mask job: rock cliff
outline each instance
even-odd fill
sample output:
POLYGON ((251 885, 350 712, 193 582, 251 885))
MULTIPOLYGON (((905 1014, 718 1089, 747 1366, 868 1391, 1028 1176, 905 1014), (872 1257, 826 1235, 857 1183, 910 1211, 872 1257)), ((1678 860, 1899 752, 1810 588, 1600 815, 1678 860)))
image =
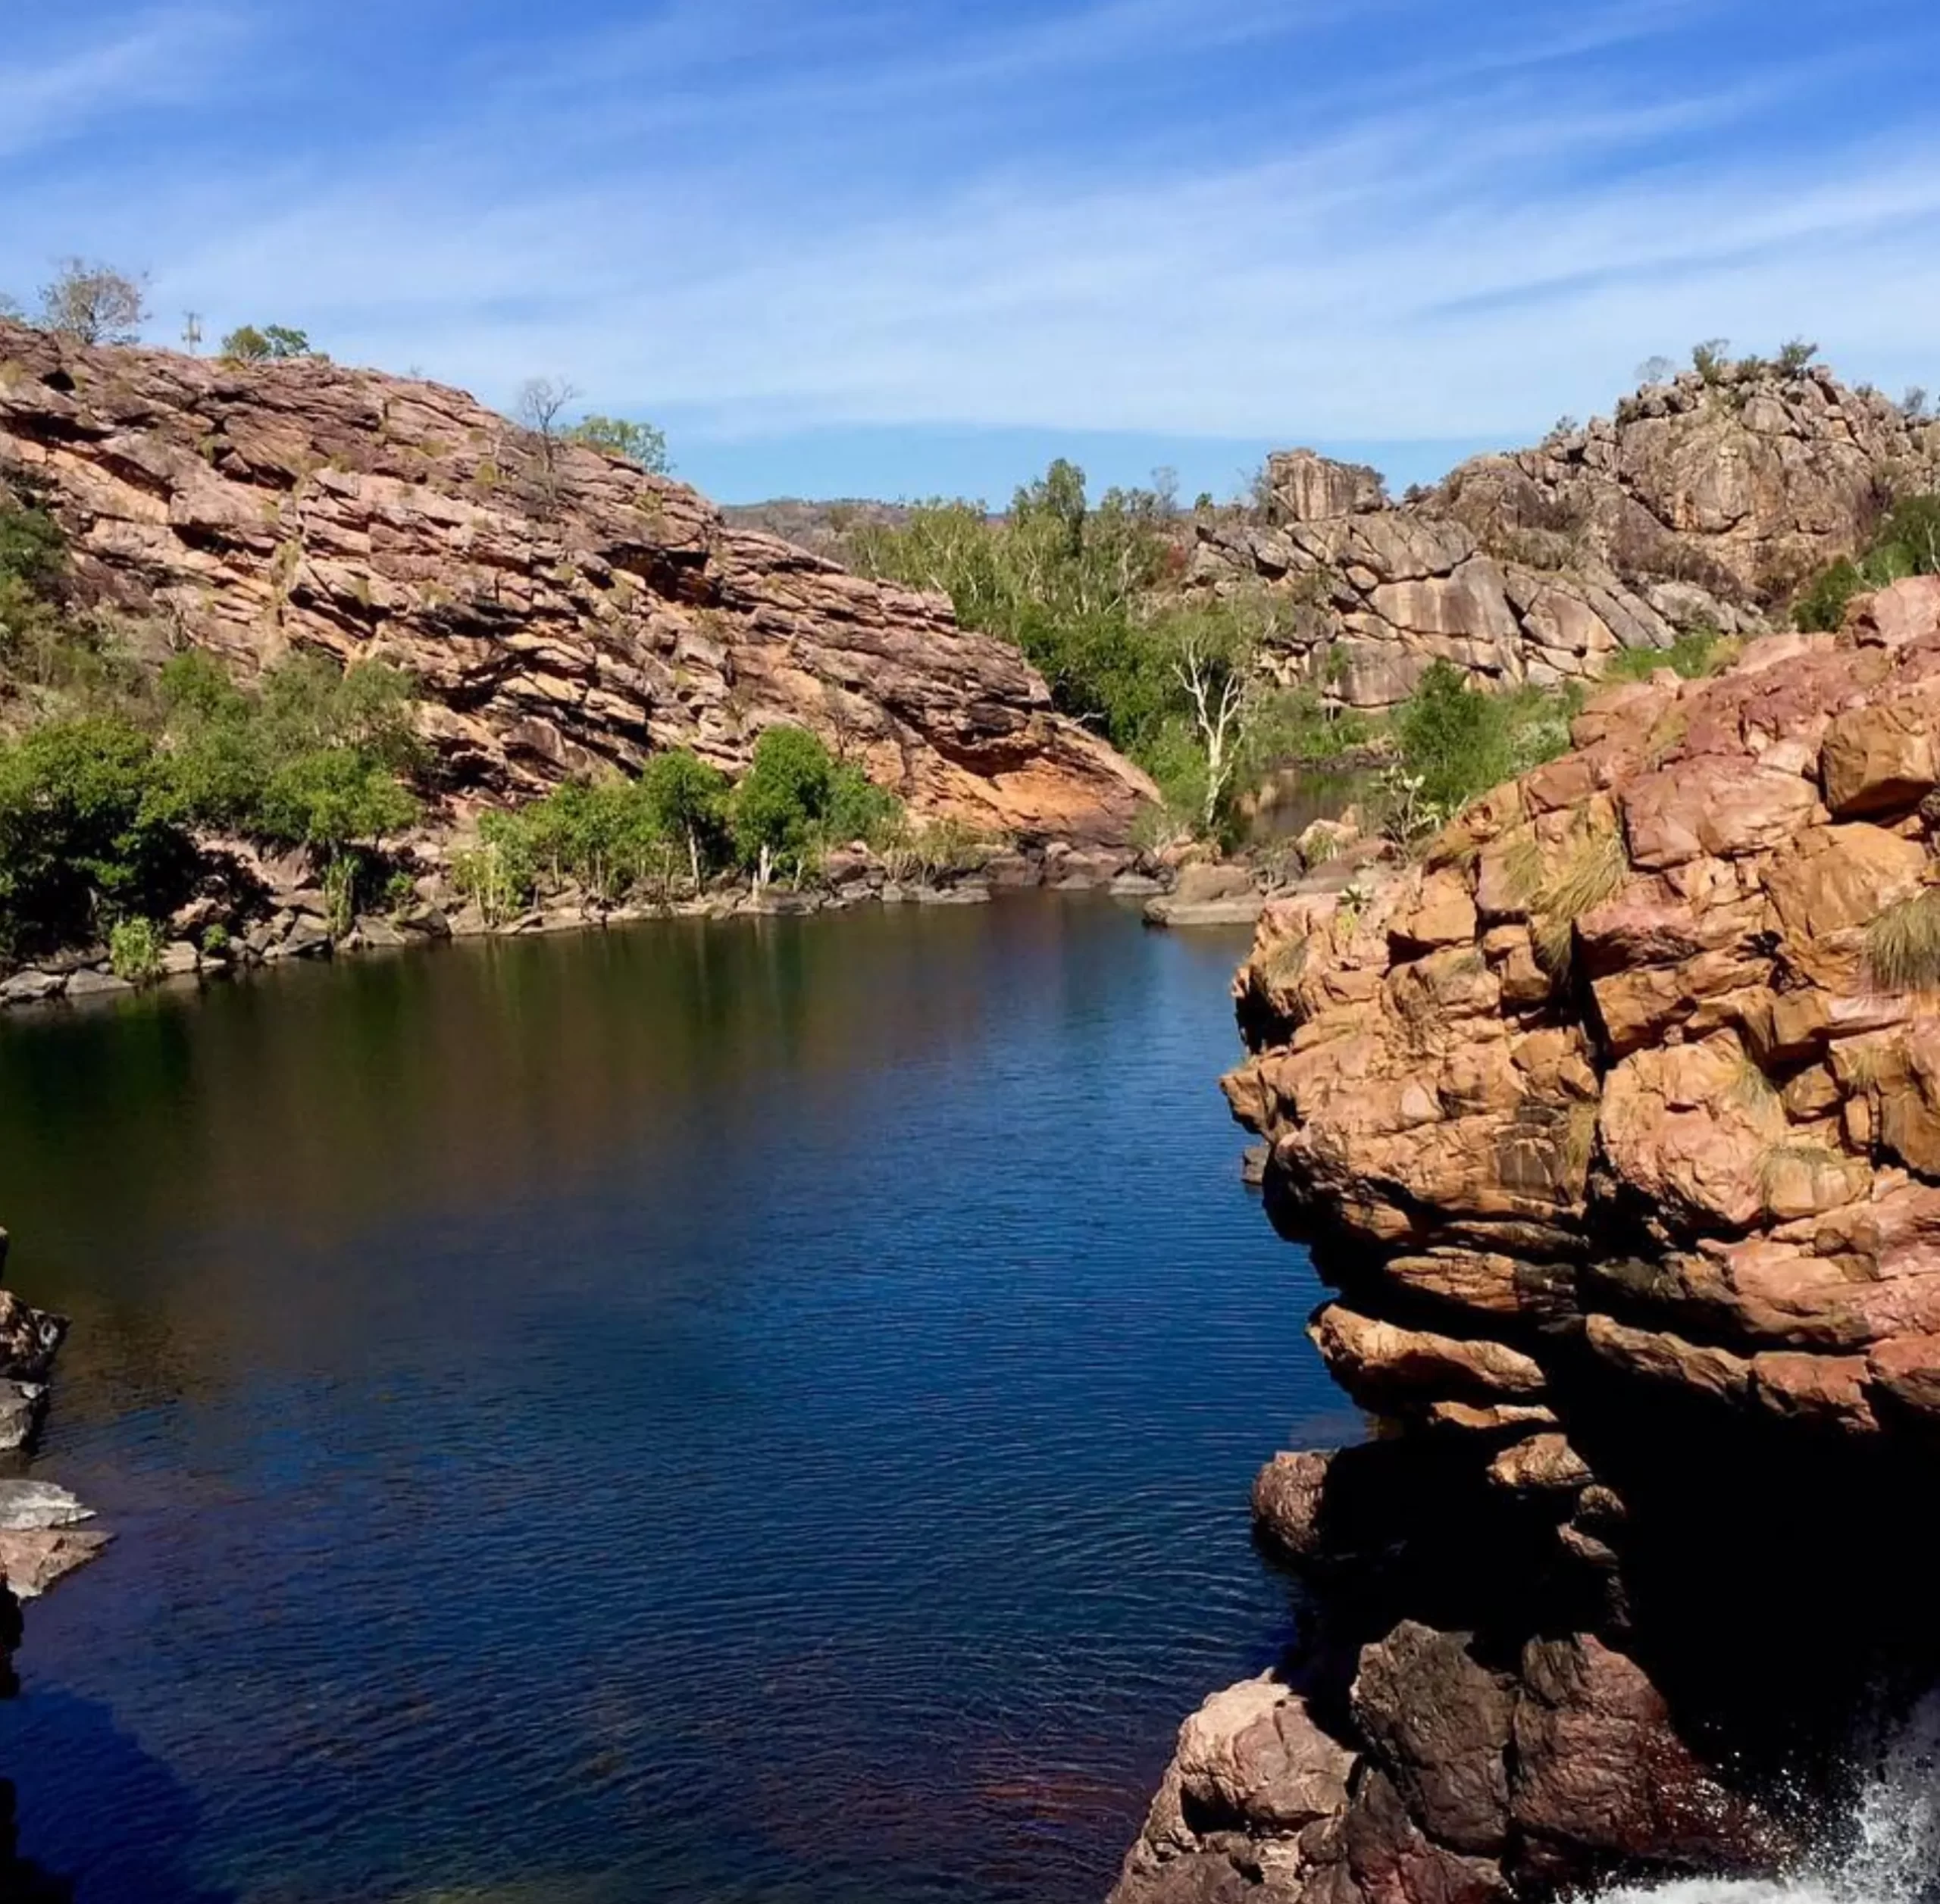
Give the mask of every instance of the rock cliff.
POLYGON ((633 767, 654 746, 686 743, 730 769, 743 766, 763 727, 787 721, 821 731, 925 813, 954 814, 990 831, 1099 840, 1122 839, 1150 784, 1101 741, 1053 711, 1046 684, 1010 646, 959 627, 943 600, 865 581, 773 536, 735 528, 693 490, 578 444, 523 432, 458 391, 308 360, 245 366, 135 349, 93 349, 0 320, 0 478, 33 486, 69 536, 83 592, 161 623, 161 639, 206 647, 249 671, 295 646, 351 658, 379 655, 415 673, 427 697, 424 721, 455 793, 526 793, 602 764, 633 767))
POLYGON ((1614 418, 1554 435, 1537 449, 1466 463, 1435 488, 1391 504, 1377 473, 1297 450, 1269 459, 1264 508, 1247 520, 1199 519, 1187 563, 1187 585, 1217 590, 1263 584, 1294 595, 1306 610, 1283 657, 1287 673, 1319 675, 1344 704, 1372 711, 1400 702, 1437 657, 1500 683, 1597 679, 1619 650, 1668 648, 1680 634, 1701 628, 1727 634, 1761 633, 1767 611, 1817 567, 1861 548, 1891 497, 1940 480, 1940 424, 1913 420, 1876 392, 1852 390, 1817 367, 1789 374, 1760 365, 1706 380, 1694 372, 1627 399, 1614 418))
POLYGON ((1269 904, 1236 996, 1250 1056, 1225 1083, 1237 1116, 1268 1140, 1267 1208, 1340 1292, 1311 1325, 1326 1366, 1387 1431, 1363 1449, 1284 1455, 1261 1476, 1254 1502, 1263 1534, 1321 1593, 1306 1649, 1285 1672, 1216 1699, 1192 1722, 1119 1893, 1121 1899, 1485 1898, 1591 1883, 1613 1871, 1772 1868, 1813 1837, 1868 1700, 1926 1690, 1940 1664, 1907 1503, 1931 1493, 1940 1412, 1940 577, 1863 599, 1839 635, 1766 638, 1716 680, 1654 679, 1605 693, 1579 717, 1575 752, 1485 799, 1405 871, 1269 904))

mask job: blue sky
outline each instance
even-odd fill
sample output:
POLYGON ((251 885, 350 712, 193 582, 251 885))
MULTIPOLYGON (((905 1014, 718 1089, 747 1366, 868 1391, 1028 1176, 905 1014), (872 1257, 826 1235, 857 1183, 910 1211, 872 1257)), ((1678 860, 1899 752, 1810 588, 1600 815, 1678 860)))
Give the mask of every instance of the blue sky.
POLYGON ((56 256, 79 252, 149 270, 159 342, 196 309, 211 336, 241 320, 300 324, 340 358, 437 376, 504 405, 527 376, 569 378, 593 408, 660 421, 681 474, 725 500, 776 494, 1004 494, 1062 449, 1107 481, 1175 467, 1185 492, 1230 492, 1267 448, 1306 442, 1377 461, 1397 483, 1436 475, 1464 453, 1536 437, 1560 415, 1607 410, 1643 358, 1716 335, 1763 350, 1803 333, 1852 378, 1940 386, 1940 8, 1913 0, 164 0, 0 1, 0 287, 29 300, 56 256))

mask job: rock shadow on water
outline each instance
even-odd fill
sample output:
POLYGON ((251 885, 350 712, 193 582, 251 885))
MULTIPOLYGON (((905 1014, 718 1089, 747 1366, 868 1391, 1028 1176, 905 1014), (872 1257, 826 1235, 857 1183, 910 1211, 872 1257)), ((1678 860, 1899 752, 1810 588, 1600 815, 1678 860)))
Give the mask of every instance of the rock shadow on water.
MULTIPOLYGON (((0 1818, 12 1818, 17 1854, 0 1859, 0 1904, 76 1899, 85 1904, 244 1904, 242 1893, 194 1871, 184 1853, 198 1838, 202 1806, 183 1781, 119 1725, 109 1706, 61 1691, 28 1690, 7 1707, 0 1818)), ((0 1854, 15 1850, 0 1832, 0 1854)))

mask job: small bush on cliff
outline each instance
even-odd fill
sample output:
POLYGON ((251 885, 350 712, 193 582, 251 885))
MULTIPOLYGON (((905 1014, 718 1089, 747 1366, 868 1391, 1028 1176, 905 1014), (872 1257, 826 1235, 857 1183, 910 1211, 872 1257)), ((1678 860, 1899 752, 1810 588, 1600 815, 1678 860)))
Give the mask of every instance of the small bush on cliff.
POLYGON ((568 439, 630 461, 649 473, 666 474, 671 467, 665 432, 649 423, 590 414, 564 433, 568 439))
POLYGON ((1793 603, 1793 621, 1801 631, 1836 630, 1841 624, 1847 608, 1855 596, 1913 576, 1940 574, 1940 495, 1929 493, 1901 498, 1892 508, 1858 561, 1841 558, 1816 575, 1793 603))
POLYGON ((1539 964, 1553 976, 1566 973, 1572 960, 1575 923, 1582 915, 1609 901, 1622 889, 1631 871, 1621 833, 1610 830, 1586 832, 1572 842, 1563 859, 1530 899, 1532 943, 1539 964))
POLYGON ((1869 585, 1856 564, 1849 558, 1841 558, 1819 574, 1794 603, 1792 613, 1794 626, 1802 632, 1835 631, 1841 625, 1847 608, 1855 596, 1864 592, 1869 585))
POLYGON ((235 361, 280 361, 316 357, 307 333, 298 329, 274 324, 261 328, 246 324, 225 335, 220 348, 221 357, 235 361))
POLYGON ((87 345, 127 345, 137 342, 141 326, 147 317, 146 280, 101 262, 71 257, 61 262, 54 278, 42 289, 38 321, 42 327, 87 345))
POLYGON ((1940 991, 1940 890, 1928 889, 1884 909, 1867 927, 1864 939, 1863 967, 1868 982, 1876 991, 1894 995, 1940 991))

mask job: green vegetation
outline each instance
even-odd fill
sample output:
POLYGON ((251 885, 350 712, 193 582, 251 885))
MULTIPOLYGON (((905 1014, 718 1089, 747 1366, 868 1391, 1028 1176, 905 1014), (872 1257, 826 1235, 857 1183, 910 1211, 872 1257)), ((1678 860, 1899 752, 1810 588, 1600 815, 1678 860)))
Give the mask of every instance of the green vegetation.
POLYGON ((88 345, 124 345, 134 343, 147 317, 146 280, 99 261, 69 256, 58 265, 54 277, 40 289, 37 308, 30 318, 14 300, 0 295, 0 314, 23 318, 40 328, 88 345))
POLYGON ((149 984, 161 976, 164 968, 164 943, 161 931, 152 920, 142 916, 133 916, 117 921, 111 929, 108 942, 110 968, 114 975, 133 985, 149 984))
POLYGON ((615 776, 593 783, 571 783, 520 808, 483 817, 478 843, 454 861, 454 882, 496 924, 527 908, 543 893, 575 883, 596 905, 609 905, 642 894, 665 903, 683 874, 693 893, 731 865, 748 871, 759 887, 781 873, 802 885, 817 874, 828 851, 858 842, 878 852, 893 879, 934 879, 974 864, 980 845, 965 829, 947 821, 925 826, 912 821, 898 799, 806 730, 778 725, 760 735, 749 770, 737 784, 684 749, 655 754, 637 780, 615 776))
POLYGON ((227 333, 219 347, 222 358, 235 361, 270 361, 292 360, 317 357, 306 332, 276 324, 259 328, 246 324, 227 333))
POLYGON ((52 520, 30 503, 0 504, 0 668, 32 691, 23 699, 39 723, 0 746, 0 956, 17 957, 100 939, 127 924, 126 946, 139 939, 130 922, 161 919, 188 896, 199 873, 198 833, 226 832, 268 846, 311 848, 340 909, 348 910, 383 861, 383 843, 415 823, 418 806, 405 783, 422 764, 406 677, 379 663, 342 668, 324 656, 290 656, 246 691, 209 655, 176 655, 153 677, 120 655, 99 619, 75 613, 64 600, 66 553, 52 520))
POLYGON ((1863 965, 1868 982, 1879 992, 1894 995, 1940 990, 1940 889, 1929 888, 1885 908, 1867 927, 1864 938, 1863 965))
POLYGON ((1793 606, 1794 624, 1802 631, 1837 630, 1854 596, 1913 576, 1940 574, 1940 495, 1929 493, 1904 497, 1890 510, 1870 543, 1857 561, 1843 557, 1819 573, 1797 597, 1793 606))
POLYGON ((918 505, 902 526, 865 522, 850 532, 850 552, 858 566, 875 576, 949 595, 964 625, 1006 636, 1045 675, 1062 710, 1099 728, 1122 750, 1144 758, 1181 707, 1166 656, 1147 636, 1143 619, 1148 598, 1167 571, 1162 502, 1156 492, 1112 489, 1094 505, 1087 499, 1083 471, 1060 458, 1040 480, 1015 492, 1008 517, 993 518, 980 504, 939 500, 918 505))
POLYGON ((766 730, 758 739, 749 771, 734 791, 728 811, 733 842, 740 862, 765 886, 778 867, 791 866, 798 881, 813 871, 827 848, 855 841, 871 843, 887 837, 903 821, 900 803, 851 764, 836 761, 820 739, 804 730, 780 726, 766 730))
POLYGON ((1639 649, 1623 650, 1611 658, 1606 669, 1605 679, 1612 681, 1646 681, 1660 668, 1669 667, 1685 680, 1705 679, 1728 667, 1741 651, 1741 645, 1735 639, 1725 636, 1715 630, 1698 630, 1684 633, 1667 649, 1639 649))
POLYGON ((1489 693, 1472 686, 1461 669, 1439 658, 1429 667, 1410 699, 1397 712, 1391 725, 1397 764, 1422 805, 1441 821, 1452 818, 1482 793, 1566 751, 1577 696, 1527 687, 1489 693))
POLYGON ((1532 943, 1538 961, 1546 972, 1558 977, 1567 971, 1573 955, 1575 924, 1582 916, 1615 896, 1630 876, 1630 866, 1621 834, 1611 830, 1586 831, 1571 842, 1560 863, 1541 883, 1529 901, 1532 943))
POLYGON ((1015 492, 1007 516, 993 517, 980 504, 937 500, 917 506, 904 524, 860 523, 848 535, 850 558, 866 574, 948 595, 962 623, 1010 639, 1046 677, 1056 705, 1146 767, 1165 793, 1172 825, 1212 833, 1228 829, 1240 797, 1269 765, 1289 759, 1332 758, 1369 738, 1365 726, 1328 708, 1321 681, 1282 692, 1258 665, 1264 652, 1297 630, 1316 603, 1292 592, 1184 599, 1167 589, 1182 564, 1181 548, 1168 532, 1175 511, 1166 487, 1112 490, 1092 502, 1081 469, 1061 458, 1039 480, 1015 492))
POLYGON ((96 716, 49 723, 0 748, 0 957, 12 958, 87 940, 118 918, 164 915, 185 897, 194 873, 195 855, 152 737, 115 716, 96 716))
POLYGON ((564 433, 570 439, 620 457, 652 474, 665 474, 671 469, 665 432, 649 423, 590 414, 564 433))

